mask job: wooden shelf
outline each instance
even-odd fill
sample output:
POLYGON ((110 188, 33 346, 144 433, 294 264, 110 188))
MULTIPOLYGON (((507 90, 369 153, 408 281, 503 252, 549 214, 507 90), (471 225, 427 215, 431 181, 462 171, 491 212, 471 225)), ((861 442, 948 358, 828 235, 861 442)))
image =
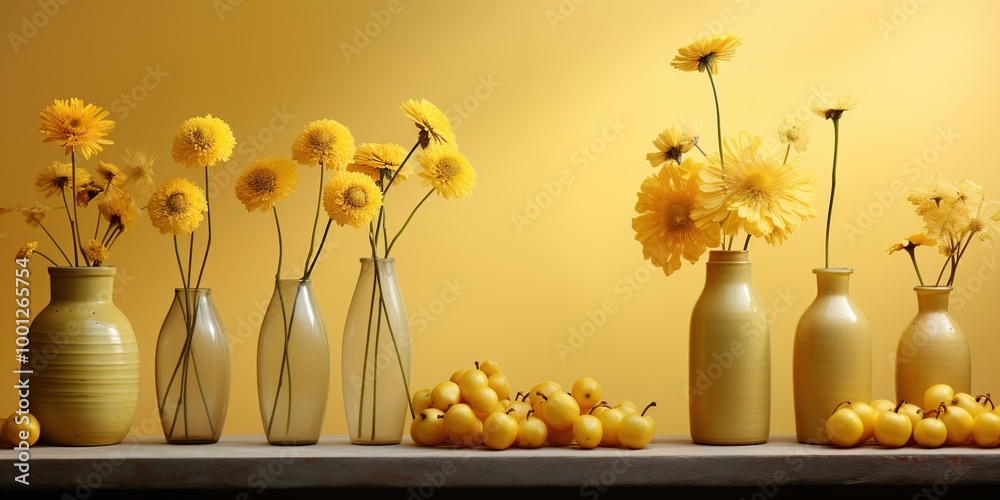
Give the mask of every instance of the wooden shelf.
POLYGON ((99 447, 54 447, 38 445, 31 448, 29 488, 13 481, 15 451, 0 451, 3 489, 36 490, 72 490, 83 484, 95 489, 126 490, 151 489, 221 489, 252 492, 259 489, 392 488, 396 489, 443 488, 572 488, 580 496, 587 488, 626 487, 668 488, 681 487, 751 486, 820 485, 1000 485, 1000 449, 983 449, 969 445, 928 450, 913 446, 887 450, 874 443, 850 449, 798 444, 789 436, 772 437, 767 444, 747 446, 697 446, 685 437, 657 437, 649 447, 639 450, 600 448, 587 451, 574 446, 494 451, 486 448, 418 447, 407 439, 400 445, 364 446, 352 445, 345 436, 324 436, 317 445, 290 447, 268 445, 262 436, 225 436, 220 442, 208 445, 167 445, 162 438, 130 437, 118 445, 99 447))

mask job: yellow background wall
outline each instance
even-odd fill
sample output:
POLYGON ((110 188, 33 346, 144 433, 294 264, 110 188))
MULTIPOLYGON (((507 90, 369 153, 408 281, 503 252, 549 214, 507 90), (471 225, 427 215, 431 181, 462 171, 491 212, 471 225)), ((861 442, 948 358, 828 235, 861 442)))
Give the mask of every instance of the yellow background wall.
MULTIPOLYGON (((267 215, 246 213, 232 193, 233 179, 252 159, 287 154, 293 138, 309 121, 330 117, 348 126, 358 142, 414 143, 415 129, 397 108, 407 98, 427 98, 451 115, 461 149, 477 170, 478 183, 470 199, 429 199, 394 251, 413 333, 413 389, 428 387, 480 359, 497 359, 518 391, 546 378, 568 385, 582 375, 599 379, 608 400, 656 401, 657 434, 686 435, 687 327, 704 279, 704 261, 666 277, 644 261, 630 225, 638 186, 652 171, 644 158, 654 137, 680 115, 702 119, 707 150, 716 149, 711 88, 704 74, 679 72, 668 65, 677 48, 702 35, 726 30, 745 40, 733 61, 721 65, 718 81, 725 134, 744 129, 772 138, 777 121, 789 112, 807 117, 813 132, 807 161, 818 177, 817 211, 826 214, 833 135, 831 124, 807 113, 811 95, 853 92, 862 104, 843 118, 831 265, 854 267, 851 293, 871 321, 874 352, 874 397, 894 398, 891 357, 899 334, 916 311, 914 272, 905 255, 886 255, 888 244, 921 228, 905 192, 929 180, 936 168, 949 178, 973 177, 1000 198, 1000 173, 992 150, 1000 108, 1000 3, 989 1, 648 1, 550 0, 487 2, 405 0, 354 2, 302 0, 71 1, 46 14, 38 0, 0 2, 0 73, 2 206, 41 201, 32 184, 39 169, 62 156, 58 146, 42 143, 37 113, 54 99, 77 97, 107 108, 117 123, 109 138, 116 143, 82 166, 120 161, 125 148, 156 152, 156 180, 202 175, 170 161, 170 138, 184 119, 210 113, 229 122, 239 143, 230 163, 215 168, 211 189, 215 237, 206 278, 232 340, 233 386, 225 434, 262 434, 255 385, 256 336, 263 305, 272 292, 276 250, 273 222, 267 215), (591 337, 572 335, 597 317, 591 337)), ((754 240, 750 252, 757 289, 772 312, 772 434, 793 434, 791 355, 796 320, 815 295, 813 268, 823 266, 823 214, 778 248, 754 240)), ((156 336, 178 281, 169 237, 158 234, 145 217, 141 226, 120 240, 108 262, 120 268, 116 302, 133 322, 141 351, 143 395, 134 433, 161 435, 155 409, 153 366, 156 336)), ((952 307, 972 346, 974 392, 1000 392, 998 254, 976 242, 960 268, 952 307)), ((336 227, 325 259, 314 274, 315 288, 329 330, 332 379, 324 433, 347 433, 339 379, 341 330, 367 241, 363 231, 336 227)), ((297 191, 281 205, 288 269, 304 258, 318 179, 315 170, 302 167, 297 191)), ((12 256, 25 241, 46 239, 11 215, 0 219, 0 255, 12 256)), ((425 191, 414 183, 397 189, 390 215, 397 225, 425 191)), ((1 334, 2 388, 12 384, 13 327, 1 334)), ((33 263, 35 311, 48 300, 47 276, 40 258, 33 263)), ((920 255, 925 275, 934 274, 942 261, 931 250, 920 255)), ((15 393, 0 391, 0 412, 14 409, 15 393)), ((6 288, 0 311, 11 317, 13 292, 6 288)))

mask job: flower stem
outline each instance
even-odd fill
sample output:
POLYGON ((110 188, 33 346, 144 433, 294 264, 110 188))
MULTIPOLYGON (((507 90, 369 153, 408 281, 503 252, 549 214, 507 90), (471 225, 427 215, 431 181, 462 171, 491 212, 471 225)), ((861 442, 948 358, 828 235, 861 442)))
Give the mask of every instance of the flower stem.
POLYGON ((388 246, 385 253, 387 258, 389 254, 396 241, 406 228, 410 222, 417 211, 422 205, 430 196, 434 191, 433 187, 421 200, 415 207, 404 223, 394 237, 388 246))
POLYGON ((420 143, 419 138, 399 166, 396 169, 393 175, 390 179, 388 183, 383 186, 383 197, 387 192, 392 185, 396 177, 401 171, 408 160, 419 145, 420 143))
POLYGON ((743 247, 743 251, 747 251, 748 250, 748 246, 751 240, 751 234, 748 233, 745 241, 743 247))
POLYGON ((832 177, 830 199, 827 216, 825 238, 825 267, 830 268, 830 234, 831 222, 837 178, 837 164, 839 140, 839 117, 832 118, 835 133, 834 142, 834 149, 832 171, 832 177))
POLYGON ((59 267, 58 266, 53 260, 43 253, 36 250, 34 253, 35 254, 39 255, 47 260, 55 266, 59 267))
POLYGON ((710 80, 712 88, 716 111, 717 123, 717 136, 720 160, 720 168, 723 173, 724 171, 724 157, 722 144, 721 121, 721 113, 718 98, 717 91, 712 74, 711 67, 709 67, 706 72, 710 80))
POLYGON ((908 245, 906 249, 910 257, 919 281, 920 285, 924 287, 924 282, 916 260, 915 255, 914 248, 908 245))
POLYGON ((789 143, 786 148, 786 152, 782 165, 786 165, 789 156, 792 145, 793 144, 789 143))
POLYGON ((73 201, 72 208, 73 214, 70 221, 71 225, 71 234, 73 238, 74 248, 74 266, 79 266, 79 261, 78 257, 80 244, 79 239, 79 234, 77 217, 76 190, 77 186, 76 182, 75 161, 75 148, 71 150, 71 194, 73 201))
POLYGON ((203 168, 205 173, 206 197, 207 236, 208 238, 206 245, 201 266, 196 283, 195 288, 200 288, 200 285, 207 261, 212 242, 212 218, 210 206, 210 196, 208 196, 209 188, 209 175, 208 168, 207 166, 203 168))
MULTIPOLYGON (((358 412, 358 439, 361 439, 362 435, 365 394, 368 360, 369 356, 369 350, 371 342, 372 319, 375 309, 375 296, 377 291, 377 287, 373 286, 369 309, 369 314, 366 335, 366 339, 362 370, 362 377, 360 394, 358 412)), ((373 267, 376 259, 373 256, 373 267)))
MULTIPOLYGON (((325 167, 322 161, 319 162, 320 178, 319 189, 313 226, 311 234, 310 246, 306 257, 304 270, 308 271, 313 254, 315 245, 316 230, 318 226, 319 216, 322 204, 324 176, 325 167)), ((305 279, 306 275, 303 275, 303 279, 305 279)))
MULTIPOLYGON (((380 293, 380 297, 381 309, 385 312, 389 329, 390 337, 392 341, 401 375, 404 386, 404 390, 407 395, 410 395, 409 385, 400 354, 398 345, 392 325, 387 307, 384 300, 384 295, 380 293)), ((407 405, 412 418, 416 418, 411 399, 407 396, 407 405)), ((378 288, 382 290, 382 285, 379 276, 378 270, 376 267, 376 277, 378 288)))
POLYGON ((328 219, 327 223, 322 236, 320 244, 317 248, 316 254, 311 264, 306 271, 302 278, 304 280, 309 279, 314 268, 317 263, 322 252, 323 247, 327 238, 332 223, 332 219, 328 219))
POLYGON ((63 256, 67 261, 68 265, 72 266, 73 264, 65 253, 61 248, 61 247, 58 243, 46 228, 45 228, 43 224, 39 223, 39 225, 52 241, 63 256))

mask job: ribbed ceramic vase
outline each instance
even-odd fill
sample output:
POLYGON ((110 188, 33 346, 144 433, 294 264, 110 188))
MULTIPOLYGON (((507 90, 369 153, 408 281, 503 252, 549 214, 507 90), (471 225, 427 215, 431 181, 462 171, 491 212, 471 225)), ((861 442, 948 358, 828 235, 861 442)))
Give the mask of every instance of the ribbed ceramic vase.
POLYGON ((870 402, 872 389, 872 344, 869 324, 865 315, 849 294, 849 281, 854 269, 844 268, 818 268, 813 270, 817 281, 817 295, 799 319, 795 333, 793 355, 793 383, 796 436, 798 443, 825 444, 830 443, 825 431, 825 423, 838 404, 847 401, 870 402))
POLYGON ((277 282, 269 305, 263 319, 258 343, 257 360, 257 379, 260 413, 267 441, 274 445, 312 445, 319 441, 327 408, 330 373, 327 331, 312 289, 310 280, 282 279, 277 282))
POLYGON ((953 288, 948 286, 918 286, 914 287, 917 297, 918 311, 910 323, 906 326, 898 340, 895 363, 895 387, 897 400, 905 400, 923 407, 925 389, 937 384, 948 384, 957 392, 971 393, 971 362, 970 347, 961 327, 949 312, 949 300, 953 288))
POLYGON ((406 423, 410 419, 408 382, 410 375, 411 353, 411 339, 408 319, 396 277, 393 258, 362 258, 360 272, 345 324, 342 349, 342 386, 349 436, 353 444, 397 444, 401 442, 406 423))
POLYGON ((752 282, 748 252, 714 250, 709 253, 704 287, 693 309, 690 325, 689 352, 689 420, 692 440, 698 444, 721 445, 743 445, 765 443, 769 437, 771 397, 770 331, 765 307, 752 282))
POLYGON ((161 327, 157 341, 155 366, 157 398, 161 424, 167 442, 174 444, 200 444, 217 442, 221 437, 226 418, 230 392, 231 368, 229 344, 224 325, 212 299, 211 290, 206 288, 192 289, 176 288, 171 306, 161 327))
POLYGON ((140 389, 140 362, 135 336, 130 321, 112 301, 116 271, 115 267, 49 267, 50 285, 50 302, 39 311, 30 328, 32 374, 24 376, 30 378, 30 412, 39 419, 41 443, 61 446, 93 446, 117 444, 127 436, 137 413, 140 389))

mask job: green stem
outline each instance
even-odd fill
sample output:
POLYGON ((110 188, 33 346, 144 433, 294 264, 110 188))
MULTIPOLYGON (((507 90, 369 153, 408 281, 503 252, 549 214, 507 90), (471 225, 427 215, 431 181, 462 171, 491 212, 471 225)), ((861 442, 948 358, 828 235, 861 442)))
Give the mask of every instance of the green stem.
POLYGON ((210 206, 210 197, 207 193, 209 192, 209 177, 208 166, 204 167, 206 190, 206 210, 208 239, 206 245, 201 266, 196 283, 195 288, 200 288, 200 285, 207 261, 212 242, 212 218, 210 206))
POLYGON ((50 233, 44 226, 43 224, 39 223, 39 225, 50 239, 56 246, 60 252, 67 261, 68 265, 72 266, 73 262, 69 258, 62 249, 61 247, 55 239, 50 233))
POLYGON ((58 267, 58 263, 57 265, 53 260, 43 253, 36 250, 32 253, 39 255, 47 260, 55 266, 58 267))
POLYGON ((825 267, 830 268, 830 231, 837 177, 837 164, 839 140, 839 117, 831 118, 833 122, 835 135, 832 174, 831 191, 826 224, 825 241, 825 267))
POLYGON ((76 182, 75 161, 75 148, 71 150, 71 195, 73 200, 72 209, 73 213, 71 221, 71 235, 73 236, 74 250, 74 266, 79 266, 79 262, 78 255, 80 246, 77 213, 76 192, 77 186, 76 182))
MULTIPOLYGON (((379 295, 380 298, 381 308, 385 313, 390 335, 394 348, 404 387, 404 391, 408 395, 410 394, 408 381, 405 371, 403 367, 398 345, 393 329, 389 313, 384 300, 384 296, 381 292, 379 295)), ((407 396, 407 404, 411 414, 411 418, 417 418, 413 408, 411 399, 407 396)), ((379 291, 383 289, 377 267, 376 270, 376 278, 379 291)))
POLYGON ((696 142, 694 145, 697 150, 705 157, 707 158, 708 155, 706 153, 696 142))
POLYGON ((747 234, 747 236, 745 242, 743 246, 743 251, 747 251, 748 250, 748 246, 751 240, 751 234, 747 234))
POLYGON ((311 235, 310 245, 305 262, 304 270, 308 270, 311 262, 314 250, 316 231, 318 226, 319 216, 322 204, 324 176, 325 167, 322 161, 320 161, 318 166, 320 171, 320 181, 314 220, 311 235))
POLYGON ((706 71, 710 80, 712 88, 716 111, 717 123, 717 136, 720 160, 720 169, 724 174, 724 154, 722 144, 721 121, 721 113, 718 98, 717 91, 712 74, 711 67, 709 67, 706 71))
MULTIPOLYGON (((377 287, 373 286, 369 310, 369 316, 367 325, 365 349, 364 353, 361 385, 358 414, 358 439, 362 438, 364 406, 369 349, 371 342, 372 317, 375 310, 375 296, 377 287)), ((376 259, 373 256, 373 267, 376 259)))
POLYGON ((793 144, 789 143, 786 148, 786 152, 782 165, 785 165, 789 156, 792 145, 793 144))
POLYGON ((321 255, 323 247, 327 238, 332 223, 332 219, 328 219, 328 221, 324 230, 319 247, 317 249, 316 254, 313 261, 304 274, 302 278, 303 280, 307 280, 310 276, 321 255))
POLYGON ((916 273, 918 277, 918 280, 921 286, 924 286, 924 282, 916 260, 915 255, 914 248, 910 246, 907 246, 906 250, 908 253, 916 273))
POLYGON ((383 197, 392 185, 396 177, 401 171, 408 160, 419 145, 420 143, 419 138, 396 170, 388 183, 383 186, 383 197))
POLYGON ((953 264, 948 282, 948 286, 953 286, 954 280, 956 276, 957 269, 959 262, 964 254, 972 239, 975 233, 974 232, 970 232, 964 244, 959 243, 960 250, 958 252, 953 264))
POLYGON ((389 254, 396 241, 406 228, 410 222, 417 211, 422 205, 433 193, 434 189, 432 188, 421 200, 415 207, 411 212, 405 222, 400 229, 393 238, 387 248, 385 254, 387 258, 389 254))

